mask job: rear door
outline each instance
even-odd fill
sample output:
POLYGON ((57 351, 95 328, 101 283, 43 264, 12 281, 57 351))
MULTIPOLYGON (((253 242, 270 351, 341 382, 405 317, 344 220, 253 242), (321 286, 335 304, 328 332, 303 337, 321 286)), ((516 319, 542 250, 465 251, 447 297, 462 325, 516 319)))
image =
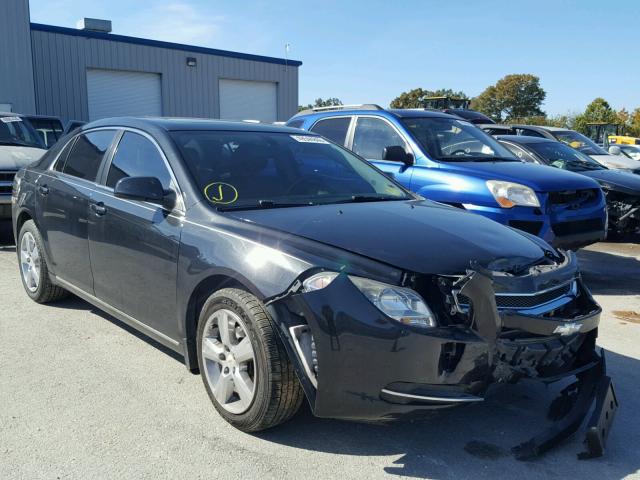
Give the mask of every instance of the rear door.
POLYGON ((386 147, 400 146, 408 153, 412 153, 411 148, 399 130, 388 121, 380 117, 366 116, 357 116, 351 143, 351 150, 373 163, 377 167, 409 189, 414 169, 413 165, 408 167, 402 162, 389 161, 384 159, 384 151, 386 147))
POLYGON ((349 136, 350 127, 352 122, 352 116, 339 116, 335 117, 323 118, 316 122, 310 129, 313 132, 323 136, 328 139, 342 146, 347 146, 347 140, 349 136))
POLYGON ((36 188, 38 197, 36 212, 38 223, 46 245, 48 256, 56 275, 88 293, 93 294, 93 280, 89 255, 88 236, 89 203, 95 188, 95 182, 104 159, 111 147, 116 131, 111 129, 93 131, 77 136, 64 148, 51 169, 41 176, 37 181, 36 188))
POLYGON ((101 184, 92 199, 92 210, 89 223, 89 241, 94 277, 94 288, 96 297, 159 332, 174 336, 176 329, 176 288, 178 249, 180 240, 182 216, 180 211, 183 207, 179 194, 178 207, 172 212, 158 205, 142 201, 128 200, 115 197, 113 191, 117 181, 125 177, 142 176, 158 178, 165 189, 178 193, 178 186, 164 154, 154 140, 145 133, 125 130, 117 142, 110 164, 105 167, 101 184))

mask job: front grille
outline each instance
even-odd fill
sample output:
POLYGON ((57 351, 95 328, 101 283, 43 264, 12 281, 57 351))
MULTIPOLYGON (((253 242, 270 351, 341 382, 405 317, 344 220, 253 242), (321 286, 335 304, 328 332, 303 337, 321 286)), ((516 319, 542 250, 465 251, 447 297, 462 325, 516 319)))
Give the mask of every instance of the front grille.
POLYGON ((598 189, 585 189, 583 190, 570 190, 554 192, 549 192, 549 200, 552 205, 579 204, 587 203, 594 200, 598 197, 598 189))
POLYGON ((526 232, 534 235, 538 235, 544 222, 535 221, 511 220, 510 219, 509 225, 513 227, 526 232))
POLYGON ((563 222, 557 223, 552 225, 552 229, 557 236, 563 236, 583 233, 605 229, 604 228, 602 219, 595 218, 584 220, 563 222))
MULTIPOLYGON (((573 292, 574 282, 571 282, 533 295, 515 294, 504 294, 496 293, 495 298, 497 307, 504 309, 525 309, 534 308, 549 303, 573 292)), ((469 306, 470 299, 463 295, 458 295, 458 301, 463 306, 469 306)))
POLYGON ((3 170, 0 174, 0 194, 12 194, 12 185, 16 172, 14 171, 8 172, 3 170))

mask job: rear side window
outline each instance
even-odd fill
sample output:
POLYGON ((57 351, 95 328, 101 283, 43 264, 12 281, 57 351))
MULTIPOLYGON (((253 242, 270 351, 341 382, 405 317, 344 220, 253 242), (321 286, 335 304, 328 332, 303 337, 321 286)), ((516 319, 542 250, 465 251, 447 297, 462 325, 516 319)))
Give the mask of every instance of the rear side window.
POLYGON ((304 121, 305 120, 295 120, 288 122, 286 126, 293 128, 299 128, 303 125, 304 121))
POLYGON ((537 160, 522 148, 518 146, 508 143, 503 143, 501 142, 504 146, 508 148, 517 158, 524 162, 540 164, 541 163, 537 160))
POLYGON ((76 139, 74 138, 65 145, 62 151, 59 155, 54 166, 54 170, 61 172, 64 170, 65 163, 70 151, 74 144, 76 139))
POLYGON ((544 138, 546 137, 542 134, 534 130, 518 128, 516 129, 517 135, 544 138))
POLYGON ((95 181, 104 155, 110 146, 115 134, 114 130, 102 130, 81 135, 78 137, 63 167, 63 173, 91 181, 95 181))
POLYGON ((36 130, 48 149, 59 140, 63 134, 63 127, 61 122, 55 119, 39 118, 30 118, 29 121, 36 130))
POLYGON ((321 135, 340 145, 344 146, 349 126, 351 121, 351 117, 341 117, 337 118, 331 118, 318 121, 310 130, 321 135))
POLYGON ((353 141, 353 151, 366 159, 375 160, 383 160, 384 148, 392 146, 400 146, 407 150, 406 142, 402 138, 390 125, 381 119, 365 117, 358 118, 353 141))
POLYGON ((165 189, 172 189, 172 178, 163 158, 154 144, 142 135, 126 131, 119 143, 111 164, 107 178, 107 186, 113 188, 120 179, 128 177, 154 177, 159 179, 165 189))

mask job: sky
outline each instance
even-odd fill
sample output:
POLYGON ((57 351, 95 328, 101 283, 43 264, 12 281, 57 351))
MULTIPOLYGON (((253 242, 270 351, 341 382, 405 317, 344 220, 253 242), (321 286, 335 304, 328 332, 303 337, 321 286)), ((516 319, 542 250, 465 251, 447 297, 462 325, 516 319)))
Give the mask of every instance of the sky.
POLYGON ((300 86, 299 103, 306 104, 319 97, 337 97, 344 103, 376 103, 385 106, 400 93, 418 87, 427 89, 450 88, 475 96, 508 73, 530 73, 538 76, 547 96, 543 109, 551 115, 580 111, 594 98, 602 96, 615 108, 640 108, 640 0, 619 0, 613 4, 600 0, 539 0, 535 1, 503 0, 442 1, 438 0, 323 0, 30 0, 31 22, 71 27, 82 17, 104 18, 113 21, 113 33, 284 58, 286 44, 290 45, 288 57, 304 62, 299 72, 300 86))

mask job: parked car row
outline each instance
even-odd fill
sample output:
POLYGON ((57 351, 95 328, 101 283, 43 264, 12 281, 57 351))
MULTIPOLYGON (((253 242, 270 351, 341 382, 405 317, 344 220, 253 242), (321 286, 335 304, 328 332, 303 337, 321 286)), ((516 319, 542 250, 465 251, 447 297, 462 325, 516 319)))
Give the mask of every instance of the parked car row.
POLYGON ((605 194, 607 205, 609 226, 612 231, 618 234, 631 233, 640 230, 640 175, 633 174, 625 171, 608 169, 589 156, 576 149, 569 147, 567 144, 546 138, 526 136, 501 135, 496 137, 503 144, 513 152, 521 161, 543 165, 547 165, 589 176, 598 182, 605 194))
POLYGON ((541 237, 555 247, 578 248, 604 239, 606 234, 606 217, 605 198, 598 183, 590 178, 567 171, 523 163, 506 148, 484 131, 467 121, 448 114, 425 110, 387 110, 374 106, 365 105, 361 107, 335 107, 301 112, 289 121, 288 125, 320 134, 362 156, 407 188, 427 198, 485 216, 501 223, 541 237))
MULTIPOLYGON (((12 214, 21 279, 26 292, 34 301, 47 304, 72 292, 184 356, 186 367, 200 372, 207 393, 221 417, 248 433, 275 426, 292 417, 305 397, 316 416, 349 419, 387 419, 422 410, 482 402, 489 387, 526 378, 549 382, 575 376, 578 380, 565 388, 555 405, 553 426, 516 449, 520 458, 533 458, 576 431, 595 403, 587 428, 587 456, 601 456, 618 404, 596 341, 601 310, 581 278, 575 254, 554 248, 534 234, 499 224, 519 221, 540 221, 539 234, 558 244, 581 244, 602 238, 605 225, 604 198, 596 180, 561 169, 522 163, 502 144, 468 122, 443 113, 345 108, 337 111, 303 113, 288 122, 312 131, 280 126, 181 119, 107 119, 87 124, 61 139, 37 161, 19 171, 12 185, 12 214)), ((34 136, 23 121, 6 122, 34 136)))

